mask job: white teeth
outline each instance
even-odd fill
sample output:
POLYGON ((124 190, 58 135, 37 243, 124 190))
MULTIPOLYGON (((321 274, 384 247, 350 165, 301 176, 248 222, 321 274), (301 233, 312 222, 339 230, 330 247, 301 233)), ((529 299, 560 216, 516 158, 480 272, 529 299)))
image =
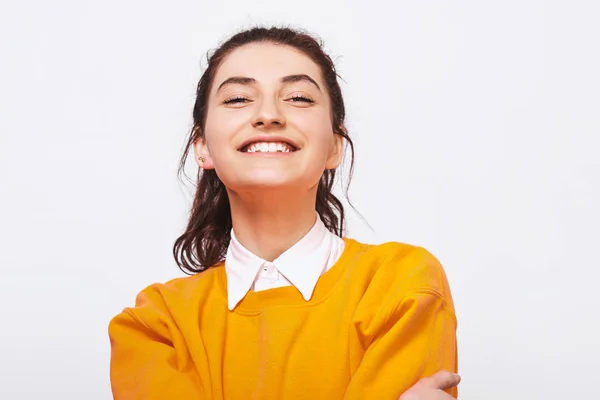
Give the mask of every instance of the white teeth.
POLYGON ((255 152, 290 152, 294 149, 288 144, 284 142, 257 142, 247 146, 245 151, 250 153, 255 152))

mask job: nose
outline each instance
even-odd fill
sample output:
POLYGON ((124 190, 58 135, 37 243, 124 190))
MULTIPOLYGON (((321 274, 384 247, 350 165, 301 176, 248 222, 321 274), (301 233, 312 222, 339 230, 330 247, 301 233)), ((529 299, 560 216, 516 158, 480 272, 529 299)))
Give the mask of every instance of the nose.
POLYGON ((257 112, 252 121, 252 126, 256 128, 262 127, 263 128, 268 128, 281 127, 285 126, 285 119, 278 106, 276 101, 263 100, 257 112))

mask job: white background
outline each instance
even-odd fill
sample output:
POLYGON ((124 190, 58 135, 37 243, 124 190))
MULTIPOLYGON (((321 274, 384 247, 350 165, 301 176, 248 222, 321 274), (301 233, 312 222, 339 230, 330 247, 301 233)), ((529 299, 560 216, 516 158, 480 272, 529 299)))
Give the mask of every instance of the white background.
POLYGON ((259 23, 283 23, 302 27, 321 36, 339 66, 348 110, 348 126, 357 146, 356 173, 350 197, 374 230, 370 230, 350 209, 350 236, 367 242, 402 241, 425 246, 445 264, 459 316, 461 399, 597 399, 600 358, 599 246, 600 207, 600 51, 599 4, 592 1, 399 1, 395 2, 275 1, 3 1, 0 6, 0 318, 0 399, 110 399, 108 374, 109 350, 107 324, 146 285, 181 275, 171 256, 173 241, 184 229, 190 191, 175 178, 178 158, 191 124, 191 110, 206 52, 235 31, 259 23))

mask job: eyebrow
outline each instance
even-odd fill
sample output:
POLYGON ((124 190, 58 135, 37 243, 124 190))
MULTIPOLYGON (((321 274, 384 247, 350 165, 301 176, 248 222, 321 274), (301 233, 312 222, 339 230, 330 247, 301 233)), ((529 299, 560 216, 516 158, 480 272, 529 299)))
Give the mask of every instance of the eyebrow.
POLYGON ((309 82, 316 86, 317 90, 318 88, 320 92, 322 90, 319 86, 316 81, 309 76, 305 74, 297 74, 293 75, 290 75, 282 78, 280 82, 284 83, 303 82, 301 81, 309 82))
MULTIPOLYGON (((281 82, 285 84, 288 83, 300 82, 304 81, 313 84, 320 92, 321 89, 317 82, 309 76, 305 74, 296 74, 292 75, 289 75, 282 78, 281 82)), ((235 76, 226 79, 218 86, 217 92, 226 85, 231 84, 236 84, 247 85, 254 84, 257 82, 255 78, 235 76)))

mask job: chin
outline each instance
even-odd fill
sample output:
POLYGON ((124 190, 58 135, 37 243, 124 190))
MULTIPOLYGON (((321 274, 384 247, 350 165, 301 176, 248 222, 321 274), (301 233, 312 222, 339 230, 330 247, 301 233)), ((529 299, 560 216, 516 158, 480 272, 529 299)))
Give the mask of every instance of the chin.
POLYGON ((242 181, 237 183, 235 186, 242 188, 245 190, 256 189, 287 189, 292 188, 297 186, 297 182, 290 180, 282 179, 281 177, 277 178, 265 179, 261 179, 254 177, 251 179, 242 181))
POLYGON ((288 190, 302 187, 302 180, 298 177, 283 173, 274 171, 263 171, 265 170, 254 173, 250 173, 243 176, 239 176, 234 179, 228 180, 228 182, 223 181, 227 187, 235 191, 242 191, 246 192, 256 190, 283 189, 288 190))
POLYGON ((318 170, 313 171, 298 167, 279 168, 271 166, 269 167, 262 166, 258 167, 252 167, 245 166, 245 168, 231 169, 220 171, 219 177, 226 187, 231 190, 237 192, 248 192, 264 190, 274 190, 303 191, 309 190, 319 182, 322 172, 318 170))

